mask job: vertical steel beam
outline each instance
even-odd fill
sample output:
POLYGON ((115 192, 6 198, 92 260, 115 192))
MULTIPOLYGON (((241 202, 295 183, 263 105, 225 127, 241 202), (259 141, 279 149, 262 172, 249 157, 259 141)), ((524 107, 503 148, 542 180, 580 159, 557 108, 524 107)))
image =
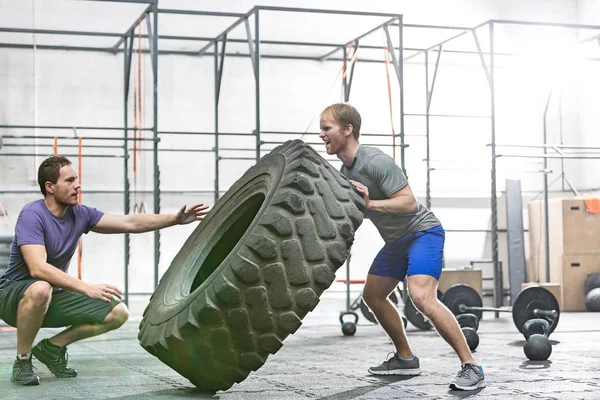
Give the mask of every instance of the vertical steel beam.
POLYGON ((216 204, 219 198, 220 168, 219 169, 221 157, 220 156, 219 129, 219 106, 221 86, 227 39, 227 35, 223 35, 223 41, 222 50, 220 53, 218 44, 219 40, 216 40, 215 46, 214 59, 215 87, 215 163, 215 184, 214 203, 216 204))
MULTIPOLYGON (((494 270, 494 307, 501 307, 503 303, 503 277, 501 265, 499 261, 498 238, 498 215, 497 192, 497 178, 496 155, 496 121, 495 98, 495 73, 494 68, 495 62, 494 23, 490 21, 489 30, 490 52, 490 65, 488 74, 490 87, 491 126, 491 202, 492 220, 491 222, 492 258, 494 270)), ((480 47, 477 47, 485 69, 485 63, 480 47)), ((497 311, 494 316, 499 317, 499 313, 497 311)), ((478 36, 474 35, 475 39, 478 36)))
POLYGON ((425 49, 425 65, 426 87, 426 110, 425 114, 426 120, 426 166, 427 170, 426 185, 426 205, 429 209, 431 206, 431 177, 430 173, 431 169, 430 162, 430 110, 432 98, 440 62, 441 56, 443 49, 441 44, 438 49, 438 53, 436 59, 433 76, 430 86, 429 81, 429 51, 425 49))
POLYGON ((261 132, 260 117, 261 113, 260 106, 260 23, 259 19, 260 11, 258 8, 255 12, 255 42, 254 40, 255 67, 254 71, 255 75, 255 91, 256 113, 256 161, 259 162, 261 151, 261 132))
MULTIPOLYGON (((152 4, 152 9, 154 30, 150 36, 152 42, 151 47, 155 50, 151 56, 153 60, 152 62, 153 70, 153 139, 154 177, 154 186, 153 191, 154 197, 153 201, 155 214, 160 214, 160 175, 158 155, 158 145, 159 141, 158 132, 158 8, 156 4, 152 4)), ((154 231, 154 288, 158 287, 159 277, 160 247, 160 230, 154 231)))
POLYGON ((424 50, 425 62, 425 77, 426 99, 425 124, 426 130, 425 141, 426 139, 426 207, 431 210, 431 183, 430 150, 430 101, 431 93, 429 87, 429 52, 424 50))
MULTIPOLYGON (((408 179, 408 175, 405 164, 405 135, 404 112, 404 71, 403 26, 403 15, 397 15, 399 31, 399 47, 398 68, 399 93, 400 99, 400 134, 399 132, 400 140, 401 166, 408 179)), ((394 54, 394 48, 390 49, 392 54, 394 54)))
MULTIPOLYGON (((220 157, 219 148, 219 93, 220 89, 219 68, 219 56, 218 51, 214 51, 214 72, 215 94, 214 108, 215 130, 215 161, 214 200, 214 204, 216 204, 218 200, 219 194, 219 155, 220 157)), ((217 45, 214 46, 218 49, 217 45)))
MULTIPOLYGON (((550 266, 549 221, 548 202, 549 198, 548 193, 548 174, 544 172, 543 177, 544 213, 544 240, 545 262, 545 282, 550 282, 550 266)), ((550 103, 552 96, 552 91, 550 91, 548 95, 544 111, 543 120, 543 154, 547 155, 547 116, 550 103)), ((543 159, 543 168, 546 172, 548 168, 548 157, 544 156, 543 159)))
MULTIPOLYGON (((133 38, 132 35, 130 39, 126 38, 124 42, 123 54, 124 62, 123 112, 124 120, 124 130, 123 134, 124 138, 123 148, 124 156, 124 214, 127 215, 130 211, 130 189, 128 175, 128 106, 130 79, 131 64, 133 45, 133 38)), ((129 275, 130 253, 130 236, 127 232, 124 236, 124 303, 129 306, 129 275)))

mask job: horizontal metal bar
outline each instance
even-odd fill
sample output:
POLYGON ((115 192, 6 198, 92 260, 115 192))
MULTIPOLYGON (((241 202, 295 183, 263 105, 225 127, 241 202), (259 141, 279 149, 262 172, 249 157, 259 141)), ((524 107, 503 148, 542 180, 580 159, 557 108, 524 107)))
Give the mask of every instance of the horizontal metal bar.
MULTIPOLYGON (((495 147, 503 147, 526 148, 549 148, 572 149, 595 150, 600 150, 600 147, 577 146, 557 144, 528 145, 520 144, 496 144, 495 147)), ((492 144, 487 144, 488 148, 492 144)))
MULTIPOLYGON (((106 140, 111 141, 115 140, 122 141, 126 139, 122 137, 96 137, 82 136, 77 137, 71 136, 55 136, 59 139, 64 140, 77 140, 81 137, 82 139, 91 140, 106 140)), ((6 138, 13 139, 31 139, 42 140, 44 139, 49 140, 53 140, 55 137, 53 136, 47 136, 25 135, 1 135, 5 140, 6 138)), ((153 141, 153 138, 128 138, 127 141, 153 141)))
POLYGON ((98 1, 102 2, 107 1, 111 2, 128 3, 133 3, 152 4, 158 4, 158 0, 86 0, 89 1, 98 1))
POLYGON ((0 43, 0 48, 25 49, 32 49, 34 48, 40 50, 54 50, 77 51, 100 52, 111 53, 115 54, 115 50, 111 48, 101 47, 72 46, 64 45, 44 45, 36 44, 38 45, 27 44, 5 43, 0 43))
MULTIPOLYGON (((271 141, 261 141, 262 144, 281 144, 281 142, 271 141)), ((305 142, 306 144, 313 145, 324 145, 324 143, 322 142, 305 142)), ((376 146, 391 147, 394 145, 390 144, 379 144, 376 146)), ((397 147, 401 147, 400 146, 407 148, 411 145, 408 144, 406 144, 400 145, 401 144, 396 144, 397 147)))
MULTIPOLYGON (((114 49, 110 48, 92 47, 70 46, 40 45, 36 45, 36 49, 41 50, 53 50, 102 52, 106 53, 117 54, 114 49)), ((294 60, 317 61, 322 61, 320 56, 316 57, 302 56, 298 56, 261 54, 261 59, 281 59, 294 60)), ((198 51, 168 50, 159 50, 158 55, 171 55, 192 56, 196 57, 199 55, 198 51)), ((14 44, 0 43, 0 48, 33 49, 34 45, 24 44, 14 44)), ((376 63, 380 64, 384 63, 384 59, 373 59, 357 58, 355 62, 376 63)), ((251 57, 247 54, 233 53, 226 53, 226 57, 247 58, 251 57)), ((335 62, 343 61, 343 58, 334 58, 328 57, 324 60, 335 62)), ((201 56, 214 56, 214 52, 204 52, 201 56)), ((148 54, 148 50, 142 50, 142 53, 148 54)))
POLYGON ((567 23, 542 22, 536 21, 530 21, 508 20, 499 20, 493 19, 487 22, 498 24, 504 24, 537 26, 554 27, 564 28, 585 29, 600 29, 600 25, 573 24, 567 23))
POLYGON ((235 17, 240 18, 245 16, 247 14, 241 13, 222 12, 214 11, 203 11, 189 10, 169 9, 165 9, 159 8, 158 11, 159 14, 168 14, 191 15, 206 16, 229 17, 235 17))
MULTIPOLYGON (((9 156, 17 156, 21 157, 26 156, 40 156, 49 157, 55 155, 52 153, 43 154, 41 153, 8 153, 0 152, 0 157, 9 156)), ((121 158, 125 157, 122 154, 118 155, 103 155, 89 154, 85 154, 84 157, 89 158, 89 157, 96 158, 121 158)), ((61 154, 62 156, 71 157, 78 157, 78 154, 61 154)))
MULTIPOLYGON (((260 44, 292 46, 300 46, 323 47, 343 47, 343 44, 331 43, 309 42, 289 41, 267 40, 261 40, 260 44)), ((214 38, 210 37, 179 36, 169 35, 159 35, 159 39, 170 40, 195 41, 214 41, 214 38)), ((247 43, 247 39, 242 39, 228 38, 227 41, 234 43, 247 43)), ((376 48, 383 49, 383 47, 371 46, 372 48, 376 48)), ((142 35, 142 37, 147 37, 147 35, 142 35)))
MULTIPOLYGON (((431 171, 462 171, 469 172, 467 171, 478 172, 485 172, 487 173, 491 171, 491 169, 479 168, 466 168, 444 167, 433 167, 428 169, 431 171)), ((500 167, 497 169, 503 172, 535 173, 547 173, 545 174, 553 173, 553 170, 549 169, 529 170, 508 169, 504 169, 500 167)))
MULTIPOLYGON (((161 152, 205 152, 212 153, 216 150, 208 149, 182 149, 166 148, 162 148, 158 150, 161 152)), ((142 150, 151 151, 155 151, 152 149, 144 149, 142 150)))
MULTIPOLYGON (((403 28, 416 28, 433 29, 437 29, 458 30, 469 30, 472 28, 468 27, 449 26, 437 25, 433 25, 413 24, 403 24, 403 28)), ((394 25, 397 26, 397 24, 394 25)))
MULTIPOLYGON (((8 143, 4 142, 3 147, 43 147, 48 146, 46 147, 51 147, 54 145, 51 143, 43 144, 21 143, 8 143)), ((104 149, 106 148, 123 149, 123 145, 87 145, 83 144, 85 145, 81 146, 87 149, 96 148, 100 148, 104 149)), ((69 144, 62 144, 58 147, 63 148, 78 148, 80 145, 76 144, 71 145, 69 144)))
MULTIPOLYGON (((444 228, 445 233, 446 232, 455 233, 490 233, 493 231, 490 229, 448 229, 444 228)), ((507 232, 507 229, 497 229, 498 232, 507 232)), ((529 230, 525 229, 524 231, 526 232, 529 230)), ((435 201, 435 198, 431 199, 435 201)))
POLYGON ((569 155, 544 154, 534 155, 529 155, 507 154, 497 154, 496 157, 513 158, 542 158, 553 159, 551 158, 558 159, 600 159, 600 154, 596 156, 583 155, 579 156, 569 155))
MULTIPOLYGON (((265 131, 261 130, 261 134, 266 134, 289 135, 317 135, 320 133, 318 132, 305 132, 283 131, 265 131)), ((364 132, 361 132, 360 136, 379 137, 392 137, 392 134, 388 133, 389 134, 384 134, 364 132)), ((398 133, 397 136, 399 135, 398 133)))
POLYGON ((277 11, 290 12, 331 14, 366 16, 380 17, 395 18, 400 14, 383 13, 360 11, 337 10, 327 9, 302 8, 288 7, 266 6, 257 6, 256 8, 259 10, 277 11))
POLYGON ((407 116, 411 116, 426 117, 426 116, 433 117, 441 117, 462 118, 491 118, 490 116, 476 115, 462 115, 456 114, 458 115, 442 114, 435 114, 413 113, 406 113, 403 115, 407 116))
POLYGON ((0 27, 0 32, 24 33, 31 34, 43 34, 62 35, 85 36, 113 37, 121 37, 124 35, 120 33, 103 32, 83 31, 59 30, 43 29, 21 28, 0 27))
MULTIPOLYGON (((130 131, 153 131, 153 128, 135 128, 113 127, 106 127, 84 126, 76 126, 54 125, 12 125, 2 124, 0 128, 13 129, 45 129, 68 130, 109 130, 122 131, 126 129, 130 131)), ((10 135, 6 135, 3 137, 11 137, 10 135)))
POLYGON ((220 160, 245 160, 256 161, 256 157, 219 157, 220 160))
POLYGON ((463 312, 468 311, 485 311, 504 312, 508 312, 508 313, 512 312, 512 308, 506 308, 486 307, 481 307, 465 306, 464 304, 460 304, 459 307, 459 311, 463 312))
MULTIPOLYGON (((210 135, 214 136, 216 132, 204 132, 182 131, 158 131, 158 134, 171 135, 210 135)), ((252 133, 227 133, 219 132, 219 136, 256 136, 252 133)))
MULTIPOLYGON (((181 189, 165 189, 161 188, 161 194, 183 194, 187 193, 194 194, 210 194, 214 193, 214 190, 208 189, 197 190, 181 189)), ((126 192, 122 189, 84 189, 83 192, 89 194, 123 194, 126 192)), ((39 189, 0 189, 0 194, 15 194, 36 193, 40 193, 39 189)), ((135 190, 131 189, 127 192, 134 194, 153 194, 154 190, 135 190)), ((219 192, 225 193, 228 189, 225 189, 219 192)))

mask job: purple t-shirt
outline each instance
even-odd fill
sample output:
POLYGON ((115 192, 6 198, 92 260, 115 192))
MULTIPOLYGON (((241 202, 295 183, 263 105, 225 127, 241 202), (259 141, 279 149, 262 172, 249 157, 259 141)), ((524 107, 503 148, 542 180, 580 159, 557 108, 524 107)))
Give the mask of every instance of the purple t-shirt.
POLYGON ((50 212, 43 199, 29 203, 23 207, 17 221, 9 258, 9 263, 4 274, 0 279, 0 289, 4 286, 6 282, 19 280, 32 279, 19 246, 30 244, 44 245, 46 250, 46 262, 63 271, 67 272, 71 260, 82 234, 87 233, 96 225, 104 214, 97 209, 81 205, 68 207, 65 216, 57 217, 50 212))

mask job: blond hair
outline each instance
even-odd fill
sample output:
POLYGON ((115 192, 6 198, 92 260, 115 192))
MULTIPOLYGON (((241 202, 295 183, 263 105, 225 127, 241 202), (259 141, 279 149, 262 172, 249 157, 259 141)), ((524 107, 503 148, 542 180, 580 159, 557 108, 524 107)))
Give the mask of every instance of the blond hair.
POLYGON ((331 117, 341 126, 345 129, 348 125, 352 125, 353 129, 353 135, 357 140, 360 136, 361 118, 360 114, 356 108, 351 105, 347 103, 336 103, 327 107, 322 111, 320 116, 322 117, 326 115, 331 117))

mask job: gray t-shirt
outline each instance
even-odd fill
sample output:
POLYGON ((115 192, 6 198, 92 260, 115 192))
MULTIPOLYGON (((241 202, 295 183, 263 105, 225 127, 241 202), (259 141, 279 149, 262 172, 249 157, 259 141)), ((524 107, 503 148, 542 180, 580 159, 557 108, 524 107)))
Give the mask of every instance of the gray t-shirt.
MULTIPOLYGON (((374 147, 360 146, 357 150, 353 164, 350 168, 342 165, 341 172, 350 179, 359 182, 368 187, 370 200, 382 200, 390 198, 390 196, 408 185, 408 181, 401 169, 389 155, 374 147)), ((407 234, 418 232, 440 225, 440 222, 433 213, 422 204, 418 202, 418 212, 411 214, 404 214, 384 213, 366 209, 365 214, 373 223, 386 243, 394 242, 407 234)))

